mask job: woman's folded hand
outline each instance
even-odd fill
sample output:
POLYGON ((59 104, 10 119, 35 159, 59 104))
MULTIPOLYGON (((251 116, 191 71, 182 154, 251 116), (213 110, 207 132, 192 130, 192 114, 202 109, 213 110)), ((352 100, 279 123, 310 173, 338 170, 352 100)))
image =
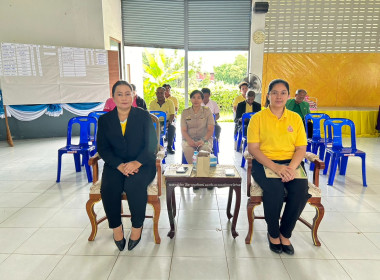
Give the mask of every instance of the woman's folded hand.
POLYGON ((129 175, 133 175, 137 173, 138 173, 139 169, 140 168, 142 164, 140 162, 136 161, 132 161, 127 163, 121 164, 119 165, 117 169, 124 175, 128 177, 129 175))
POLYGON ((277 175, 279 175, 283 182, 288 182, 294 179, 295 175, 295 170, 288 166, 279 164, 276 164, 276 166, 275 170, 274 170, 277 175))

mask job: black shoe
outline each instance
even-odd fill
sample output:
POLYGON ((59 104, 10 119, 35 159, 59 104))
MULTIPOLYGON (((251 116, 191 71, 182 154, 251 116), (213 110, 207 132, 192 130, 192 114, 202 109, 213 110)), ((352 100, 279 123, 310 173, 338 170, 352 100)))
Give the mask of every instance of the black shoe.
POLYGON ((167 152, 170 154, 175 154, 175 150, 174 150, 171 148, 167 148, 167 152))
POLYGON ((269 235, 269 233, 267 233, 268 243, 269 241, 269 246, 270 250, 278 254, 281 254, 283 249, 282 244, 275 244, 271 243, 269 235))
POLYGON ((292 245, 293 244, 287 245, 283 245, 282 243, 282 251, 287 254, 290 255, 294 255, 294 249, 292 245))
POLYGON ((198 187, 193 187, 193 190, 198 190, 200 188, 198 187))
POLYGON ((142 225, 140 236, 139 239, 135 240, 131 240, 129 237, 128 246, 128 250, 130 251, 137 246, 141 239, 143 227, 142 225))
POLYGON ((215 188, 213 187, 207 187, 208 190, 213 190, 215 188))
POLYGON ((123 238, 124 239, 117 241, 114 239, 114 241, 119 250, 122 251, 124 250, 126 243, 126 239, 124 237, 124 233, 123 226, 122 224, 123 238))

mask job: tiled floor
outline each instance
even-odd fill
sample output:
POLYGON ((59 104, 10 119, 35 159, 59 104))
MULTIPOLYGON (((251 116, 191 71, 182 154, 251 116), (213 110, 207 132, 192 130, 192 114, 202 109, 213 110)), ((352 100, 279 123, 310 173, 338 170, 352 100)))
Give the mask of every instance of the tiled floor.
MULTIPOLYGON (((9 148, 6 142, 0 141, 0 279, 170 279, 380 279, 378 268, 380 264, 380 164, 380 138, 357 138, 358 147, 367 152, 367 176, 368 188, 362 188, 360 159, 350 159, 347 177, 337 176, 334 187, 326 186, 326 176, 321 175, 321 188, 326 212, 319 231, 322 247, 314 247, 309 230, 301 224, 297 224, 292 239, 296 252, 294 256, 278 255, 269 250, 266 238, 266 226, 264 220, 255 221, 252 245, 245 245, 244 240, 248 228, 245 191, 242 191, 242 204, 237 226, 240 235, 235 240, 231 237, 230 224, 225 213, 228 193, 226 189, 192 191, 192 189, 176 190, 178 213, 176 220, 177 232, 173 241, 166 236, 169 226, 165 202, 165 192, 161 198, 162 209, 159 227, 162 241, 160 245, 153 244, 152 220, 146 220, 141 243, 132 251, 119 252, 114 244, 106 222, 101 225, 94 242, 87 241, 90 231, 89 221, 85 209, 89 188, 84 171, 75 174, 73 160, 68 154, 63 157, 62 182, 56 184, 57 149, 65 144, 65 138, 15 141, 15 148, 9 148)), ((240 168, 241 154, 233 151, 232 123, 222 123, 220 163, 237 165, 242 177, 246 176, 245 169, 240 168)), ((181 157, 178 133, 177 153, 167 159, 168 163, 180 162, 181 157)), ((304 218, 312 219, 314 210, 308 206, 302 214, 304 218)), ((128 238, 130 227, 130 220, 124 220, 125 233, 128 238)), ((99 213, 103 212, 101 203, 95 207, 99 213)))

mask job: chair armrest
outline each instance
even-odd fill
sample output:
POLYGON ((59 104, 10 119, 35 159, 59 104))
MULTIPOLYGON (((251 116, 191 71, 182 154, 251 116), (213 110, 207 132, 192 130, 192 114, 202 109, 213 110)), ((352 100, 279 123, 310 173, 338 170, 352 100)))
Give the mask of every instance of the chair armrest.
POLYGON ((156 158, 157 179, 157 184, 158 192, 158 196, 161 196, 162 175, 162 160, 163 160, 165 156, 165 152, 163 147, 161 146, 160 145, 160 149, 157 153, 156 158))
POLYGON ((254 159, 254 156, 249 153, 250 152, 246 151, 244 153, 244 157, 246 160, 251 159, 251 160, 254 159))
POLYGON ((251 170, 252 172, 252 161, 254 158, 253 154, 252 156, 248 151, 245 151, 244 154, 245 160, 246 158, 247 166, 247 181, 246 179, 247 185, 247 196, 250 197, 250 188, 252 181, 251 170))
POLYGON ((306 152, 305 157, 309 162, 313 162, 314 163, 313 180, 313 184, 318 187, 319 187, 319 175, 321 169, 322 171, 325 167, 325 163, 321 160, 320 160, 318 156, 310 152, 306 152))
MULTIPOLYGON (((317 187, 319 187, 319 174, 321 169, 322 171, 325 167, 325 163, 321 160, 320 160, 318 156, 310 152, 306 152, 305 157, 309 162, 313 162, 315 166, 314 168, 313 175, 313 184, 317 187)), ((250 188, 252 181, 251 170, 252 172, 252 161, 254 158, 253 154, 252 156, 248 151, 244 151, 244 156, 246 160, 248 165, 247 172, 247 195, 249 198, 250 194, 250 188)))
POLYGON ((93 173, 93 184, 94 184, 98 181, 99 177, 99 174, 98 161, 101 159, 98 153, 97 153, 89 159, 88 163, 91 167, 92 165, 93 173))
POLYGON ((160 145, 160 149, 157 153, 156 158, 162 160, 164 159, 165 155, 165 151, 163 147, 161 146, 160 145))

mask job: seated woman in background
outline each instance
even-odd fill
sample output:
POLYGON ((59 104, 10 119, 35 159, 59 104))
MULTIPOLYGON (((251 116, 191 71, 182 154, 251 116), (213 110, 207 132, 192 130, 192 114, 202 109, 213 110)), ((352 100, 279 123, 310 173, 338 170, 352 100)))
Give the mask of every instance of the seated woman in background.
POLYGON ((146 101, 145 103, 144 99, 139 96, 138 96, 136 88, 137 87, 133 84, 131 84, 133 91, 133 95, 134 97, 132 105, 134 107, 139 107, 145 110, 147 110, 146 101))
MULTIPOLYGON (((139 107, 145 110, 147 110, 147 107, 145 102, 143 98, 139 97, 137 94, 136 87, 134 84, 130 84, 132 88, 133 99, 132 106, 135 107, 139 107)), ((108 99, 107 98, 103 111, 104 111, 108 112, 113 110, 116 106, 116 105, 113 98, 112 97, 108 99)))
POLYGON ((188 108, 183 110, 181 118, 181 129, 183 142, 182 143, 182 148, 187 162, 190 163, 192 162, 192 157, 195 150, 203 150, 211 152, 212 148, 213 139, 212 138, 215 124, 213 115, 211 111, 208 107, 202 106, 203 99, 204 97, 202 92, 198 90, 194 90, 190 95, 192 106, 188 108))
MULTIPOLYGON (((234 120, 235 124, 235 135, 240 129, 241 131, 242 123, 242 116, 244 113, 255 112, 259 112, 261 109, 261 105, 258 103, 254 101, 255 97, 255 92, 251 90, 247 92, 245 101, 238 103, 235 118, 234 120)), ((246 132, 249 121, 249 119, 246 119, 245 128, 245 132, 246 132)))
POLYGON ((284 252, 291 255, 295 253, 289 239, 300 215, 304 208, 309 197, 308 190, 308 183, 307 179, 295 179, 295 171, 301 163, 303 169, 303 164, 302 160, 306 152, 306 135, 303 123, 299 115, 286 109, 285 105, 289 95, 289 86, 287 82, 283 80, 278 79, 272 81, 269 86, 268 93, 269 107, 256 114, 252 117, 248 127, 248 152, 254 156, 252 164, 252 175, 255 181, 259 184, 263 191, 263 203, 265 218, 267 223, 269 247, 273 251, 277 253, 284 252), (264 167, 273 170, 280 178, 267 178, 264 167), (287 189, 287 200, 280 225, 279 222, 280 215, 284 200, 284 190, 287 189))
POLYGON ((121 252, 124 249, 126 241, 124 235, 121 217, 121 195, 124 191, 127 195, 131 216, 132 227, 128 246, 128 250, 132 250, 139 242, 141 238, 143 222, 144 222, 147 199, 147 187, 154 179, 156 172, 155 160, 156 156, 157 139, 154 126, 149 112, 141 109, 132 107, 132 88, 130 84, 124 81, 119 81, 114 84, 112 91, 113 99, 116 106, 114 110, 101 116, 98 122, 97 145, 97 150, 100 156, 105 162, 103 171, 101 189, 101 195, 104 208, 109 223, 109 227, 113 229, 114 239, 115 243, 121 252))

